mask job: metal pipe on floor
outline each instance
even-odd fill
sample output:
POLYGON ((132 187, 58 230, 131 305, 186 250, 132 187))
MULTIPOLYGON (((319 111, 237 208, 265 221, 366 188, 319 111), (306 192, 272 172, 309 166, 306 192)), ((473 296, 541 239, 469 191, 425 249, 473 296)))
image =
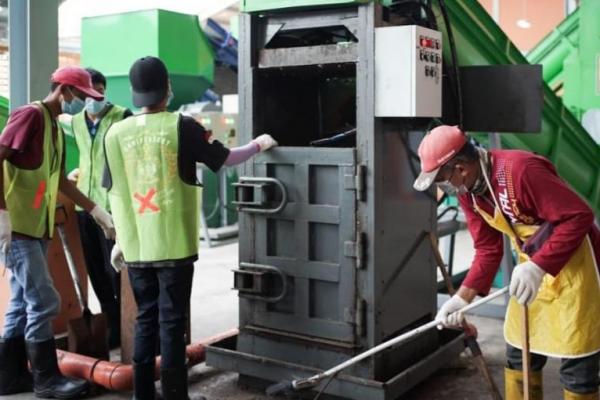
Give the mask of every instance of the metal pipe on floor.
MULTIPOLYGON (((62 374, 69 377, 84 379, 113 391, 128 391, 133 389, 133 365, 107 361, 65 351, 57 350, 57 355, 59 367, 62 374)), ((235 328, 204 339, 196 343, 191 344, 186 347, 186 354, 188 361, 188 367, 199 364, 205 360, 205 350, 207 346, 228 338, 235 336, 240 332, 235 328)), ((160 356, 156 357, 155 379, 158 379, 160 375, 160 356)))

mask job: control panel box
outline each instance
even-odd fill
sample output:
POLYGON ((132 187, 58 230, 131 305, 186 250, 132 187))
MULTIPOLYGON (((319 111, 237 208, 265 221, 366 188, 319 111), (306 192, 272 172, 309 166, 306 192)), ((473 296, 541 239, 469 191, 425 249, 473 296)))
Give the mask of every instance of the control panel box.
POLYGON ((412 25, 375 28, 375 117, 440 117, 442 112, 442 36, 440 32, 419 26, 412 25))

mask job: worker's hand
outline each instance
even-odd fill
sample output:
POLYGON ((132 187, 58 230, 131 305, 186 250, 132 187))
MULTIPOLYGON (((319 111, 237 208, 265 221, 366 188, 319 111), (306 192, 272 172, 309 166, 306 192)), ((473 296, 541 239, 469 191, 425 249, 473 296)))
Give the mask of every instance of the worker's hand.
POLYGON ((113 222, 111 215, 107 212, 100 206, 96 205, 90 212, 90 214, 94 219, 95 221, 102 229, 106 238, 110 240, 114 240, 115 236, 115 230, 113 222))
POLYGON ((272 137, 271 135, 267 134, 264 134, 260 135, 251 141, 259 145, 261 153, 262 152, 266 151, 273 147, 277 146, 278 144, 272 137))
POLYGON ((518 303, 522 305, 527 305, 531 304, 537 295, 541 283, 546 272, 530 260, 516 266, 512 274, 509 290, 510 295, 515 297, 518 303))
POLYGON ((3 254, 5 260, 8 255, 11 243, 12 238, 11 234, 12 230, 12 227, 8 210, 0 209, 0 250, 3 254))
POLYGON ((441 323, 438 325, 438 329, 442 329, 442 327, 459 327, 464 319, 464 315, 457 311, 461 309, 469 304, 468 302, 458 295, 453 295, 450 299, 445 302, 439 310, 437 314, 435 319, 441 323))
POLYGON ((122 251, 119 246, 116 242, 111 251, 111 265, 113 268, 117 273, 121 272, 122 269, 126 267, 126 263, 125 263, 122 251))
POLYGON ((75 168, 67 175, 67 179, 72 182, 76 183, 77 182, 79 178, 80 172, 79 168, 75 168))

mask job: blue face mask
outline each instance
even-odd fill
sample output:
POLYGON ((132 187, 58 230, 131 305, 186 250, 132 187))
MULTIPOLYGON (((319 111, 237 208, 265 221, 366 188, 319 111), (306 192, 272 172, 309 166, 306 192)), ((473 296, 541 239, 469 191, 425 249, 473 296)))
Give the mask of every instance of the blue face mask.
POLYGON ((85 109, 88 114, 94 115, 98 115, 103 110, 107 103, 107 102, 108 101, 104 100, 99 101, 91 98, 86 98, 85 105, 85 109))
POLYGON ((85 105, 85 102, 76 96, 75 97, 71 91, 73 98, 70 102, 63 100, 61 105, 62 111, 63 113, 67 114, 74 115, 80 112, 84 109, 85 105))

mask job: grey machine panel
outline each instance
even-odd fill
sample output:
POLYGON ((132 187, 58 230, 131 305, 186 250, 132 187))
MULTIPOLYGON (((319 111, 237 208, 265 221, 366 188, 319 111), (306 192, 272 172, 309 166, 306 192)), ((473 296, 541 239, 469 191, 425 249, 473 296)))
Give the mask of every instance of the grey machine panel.
MULTIPOLYGON (((263 301, 251 294, 253 300, 243 303, 240 326, 248 325, 350 343, 354 341, 353 309, 355 305, 355 258, 348 251, 355 239, 355 157, 353 149, 280 148, 258 156, 254 162, 254 177, 264 177, 275 178, 283 184, 287 191, 287 204, 280 212, 271 214, 258 213, 248 210, 254 219, 255 263, 271 266, 281 271, 287 279, 285 296, 277 301, 263 301)), ((240 292, 241 300, 249 297, 240 292)))

